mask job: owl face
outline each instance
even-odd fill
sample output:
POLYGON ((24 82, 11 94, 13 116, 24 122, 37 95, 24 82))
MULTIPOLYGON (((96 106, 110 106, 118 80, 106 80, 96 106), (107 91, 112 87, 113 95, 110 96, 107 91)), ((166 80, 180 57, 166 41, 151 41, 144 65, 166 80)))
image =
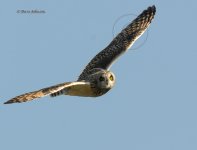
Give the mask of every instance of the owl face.
POLYGON ((114 86, 115 82, 115 76, 112 72, 108 71, 103 71, 99 72, 96 76, 95 81, 95 86, 100 89, 110 89, 114 86))

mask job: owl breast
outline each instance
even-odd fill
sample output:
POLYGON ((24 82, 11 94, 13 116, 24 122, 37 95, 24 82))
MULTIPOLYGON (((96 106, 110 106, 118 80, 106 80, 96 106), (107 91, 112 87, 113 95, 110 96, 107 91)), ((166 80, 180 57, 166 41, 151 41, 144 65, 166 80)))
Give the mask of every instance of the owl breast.
POLYGON ((96 97, 97 96, 93 89, 92 89, 90 85, 83 85, 83 87, 78 86, 76 87, 70 87, 65 93, 65 95, 75 96, 90 97, 96 97))
POLYGON ((75 96, 90 97, 96 97, 101 96, 109 91, 111 89, 100 89, 93 86, 88 85, 84 85, 86 86, 83 86, 83 88, 79 86, 75 87, 70 87, 65 93, 65 95, 75 96))

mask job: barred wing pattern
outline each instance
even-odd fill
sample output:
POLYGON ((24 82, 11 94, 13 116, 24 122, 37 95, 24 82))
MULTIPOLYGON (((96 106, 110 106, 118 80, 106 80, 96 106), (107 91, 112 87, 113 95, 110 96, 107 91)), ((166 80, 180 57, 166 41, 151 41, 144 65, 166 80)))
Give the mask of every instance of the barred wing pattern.
POLYGON ((110 44, 103 50, 99 53, 90 61, 81 74, 76 82, 67 82, 59 84, 49 87, 38 90, 20 95, 13 98, 3 104, 19 103, 29 101, 49 95, 53 97, 64 94, 65 95, 76 96, 95 97, 104 94, 110 90, 114 85, 115 81, 111 79, 111 82, 107 82, 110 80, 103 80, 103 77, 99 74, 94 73, 101 70, 108 70, 112 63, 122 54, 127 51, 128 48, 132 46, 135 41, 143 34, 150 24, 156 12, 155 6, 151 6, 145 10, 134 20, 114 38, 110 44), (107 88, 102 88, 105 84, 107 88), (112 84, 109 87, 108 83, 112 84), (97 84, 97 86, 94 85, 97 84))
POLYGON ((89 63, 83 71, 79 77, 78 80, 83 80, 90 71, 94 68, 96 68, 109 69, 109 68, 114 61, 130 47, 131 47, 136 40, 143 34, 150 24, 156 12, 156 8, 154 5, 151 7, 149 7, 145 10, 134 20, 114 38, 112 42, 103 50, 94 57, 89 63))
POLYGON ((33 100, 34 99, 40 98, 48 95, 51 95, 52 97, 63 94, 66 94, 66 92, 69 92, 69 94, 72 94, 72 91, 69 91, 70 87, 74 88, 75 87, 79 87, 83 89, 83 85, 85 87, 89 86, 89 83, 87 82, 66 82, 64 83, 59 84, 49 87, 45 88, 35 91, 23 94, 15 97, 11 99, 4 103, 4 104, 19 103, 33 100))

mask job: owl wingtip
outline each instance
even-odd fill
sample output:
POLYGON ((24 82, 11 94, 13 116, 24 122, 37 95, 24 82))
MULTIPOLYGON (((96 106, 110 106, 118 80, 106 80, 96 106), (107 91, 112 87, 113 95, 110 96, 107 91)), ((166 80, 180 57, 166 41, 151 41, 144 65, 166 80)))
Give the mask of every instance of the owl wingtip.
POLYGON ((153 5, 148 8, 152 9, 155 13, 156 11, 156 7, 157 6, 153 5))
POLYGON ((8 101, 7 101, 2 104, 10 104, 14 102, 8 101))
POLYGON ((156 11, 156 6, 155 5, 151 5, 153 6, 149 6, 146 10, 143 11, 149 13, 150 13, 154 15, 155 15, 156 11))
POLYGON ((8 104, 17 103, 17 101, 15 101, 12 99, 10 100, 9 100, 3 103, 4 104, 8 104))

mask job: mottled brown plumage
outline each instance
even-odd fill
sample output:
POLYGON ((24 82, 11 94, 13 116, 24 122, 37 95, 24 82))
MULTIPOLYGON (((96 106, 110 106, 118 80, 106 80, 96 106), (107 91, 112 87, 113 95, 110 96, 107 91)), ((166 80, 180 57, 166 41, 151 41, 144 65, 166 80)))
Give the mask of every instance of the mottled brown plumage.
POLYGON ((111 65, 119 56, 127 51, 129 47, 131 47, 135 41, 139 38, 148 27, 153 19, 156 12, 156 7, 154 6, 150 7, 149 7, 145 10, 134 20, 124 29, 117 35, 107 47, 100 52, 90 61, 81 74, 78 79, 78 81, 84 79, 89 72, 91 70, 94 68, 100 68, 108 70, 111 65))
POLYGON ((67 82, 65 83, 64 83, 53 86, 45 88, 35 91, 27 93, 17 96, 6 102, 3 104, 19 103, 34 100, 32 99, 40 98, 44 96, 51 95, 52 97, 57 96, 64 93, 61 92, 63 92, 62 90, 71 88, 76 89, 76 88, 81 89, 79 88, 85 89, 82 87, 86 86, 84 87, 88 87, 90 86, 89 83, 83 82, 67 82))
POLYGON ((143 34, 150 24, 156 12, 155 6, 151 6, 145 10, 134 20, 114 38, 110 44, 103 50, 94 57, 88 64, 80 75, 76 82, 68 82, 60 84, 32 92, 17 96, 6 102, 3 104, 19 103, 33 100, 34 99, 49 95, 53 97, 60 95, 82 96, 91 97, 95 97, 100 96, 108 92, 114 86, 115 82, 115 76, 109 69, 113 62, 121 55, 127 51, 129 47, 131 47, 136 40, 143 34))

